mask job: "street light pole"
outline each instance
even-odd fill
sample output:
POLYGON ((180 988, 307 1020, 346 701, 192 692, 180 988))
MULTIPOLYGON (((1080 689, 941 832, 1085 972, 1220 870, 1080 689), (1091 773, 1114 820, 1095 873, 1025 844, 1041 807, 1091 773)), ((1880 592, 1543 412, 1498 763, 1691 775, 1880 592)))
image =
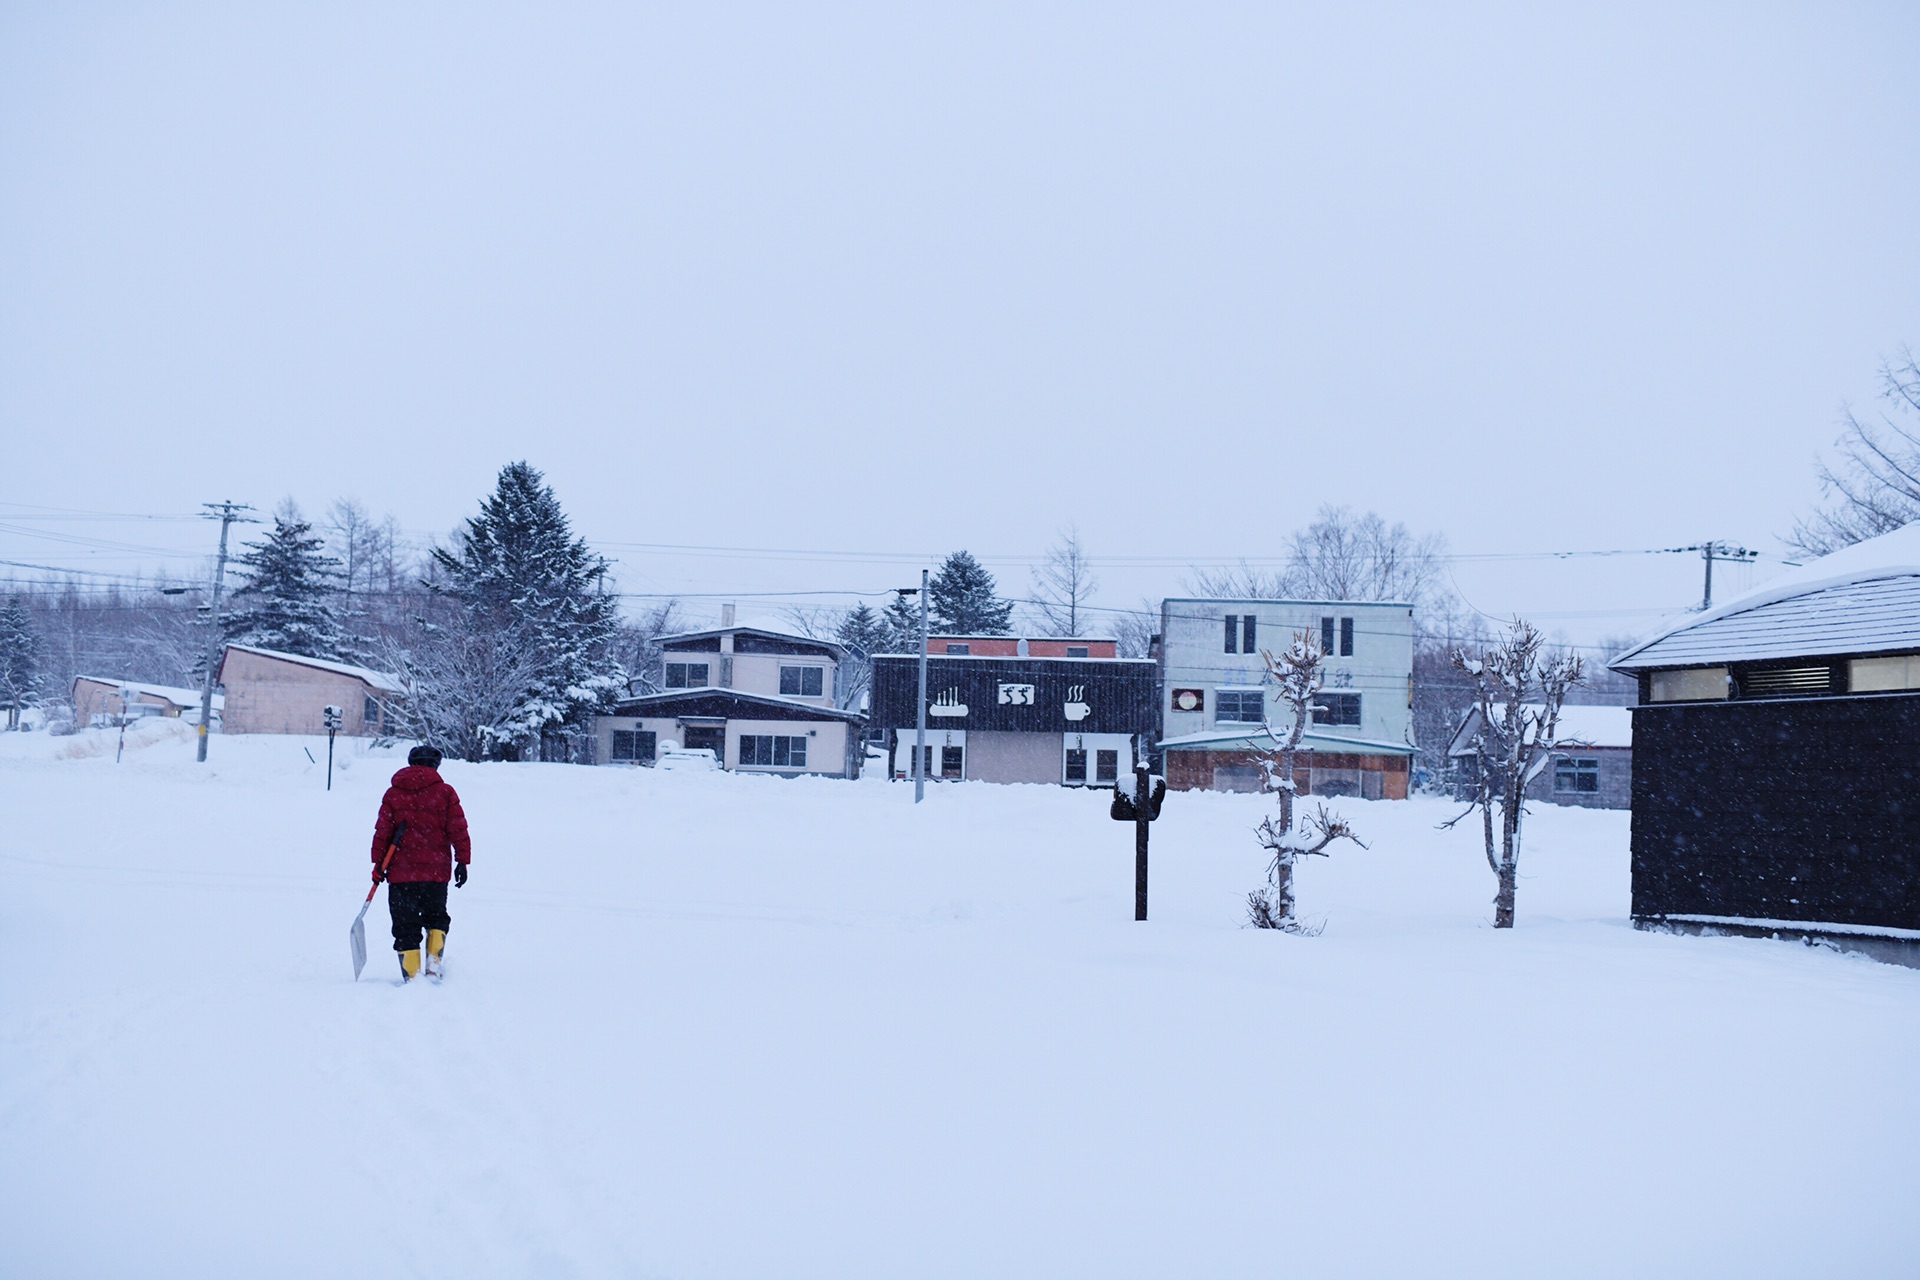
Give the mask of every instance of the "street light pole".
POLYGON ((929 570, 923 569, 920 591, 920 625, 918 667, 918 691, 916 741, 914 757, 915 803, 920 803, 924 797, 927 705, 929 620, 928 594, 929 590, 929 570))

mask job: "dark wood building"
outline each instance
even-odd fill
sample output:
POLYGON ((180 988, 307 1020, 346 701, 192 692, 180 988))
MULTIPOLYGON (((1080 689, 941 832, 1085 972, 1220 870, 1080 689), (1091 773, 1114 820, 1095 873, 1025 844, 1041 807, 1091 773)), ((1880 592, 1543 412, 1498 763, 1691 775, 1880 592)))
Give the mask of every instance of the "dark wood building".
MULTIPOLYGON (((1157 726, 1156 664, 1149 660, 968 656, 929 656, 926 778, 1109 786, 1132 771, 1136 750, 1151 740, 1157 726)), ((887 731, 890 766, 894 777, 910 777, 918 707, 918 657, 885 655, 874 658, 870 724, 887 731)))
POLYGON ((1705 613, 1627 652, 1610 665, 1640 682, 1633 729, 1632 911, 1636 924, 1648 927, 1802 938, 1920 965, 1920 523, 1811 563, 1742 599, 1705 613))

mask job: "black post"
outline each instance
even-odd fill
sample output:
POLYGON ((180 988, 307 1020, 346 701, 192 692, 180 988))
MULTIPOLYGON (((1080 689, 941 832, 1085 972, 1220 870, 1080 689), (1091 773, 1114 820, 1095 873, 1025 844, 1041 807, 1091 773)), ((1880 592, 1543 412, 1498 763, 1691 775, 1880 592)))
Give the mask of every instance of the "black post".
POLYGON ((329 742, 329 753, 326 790, 330 792, 331 788, 331 777, 333 769, 333 761, 335 730, 330 727, 328 732, 329 742))
POLYGON ((1151 817, 1151 795, 1148 763, 1142 758, 1136 762, 1136 789, 1135 804, 1136 850, 1135 918, 1138 923, 1148 919, 1148 865, 1149 824, 1151 817))

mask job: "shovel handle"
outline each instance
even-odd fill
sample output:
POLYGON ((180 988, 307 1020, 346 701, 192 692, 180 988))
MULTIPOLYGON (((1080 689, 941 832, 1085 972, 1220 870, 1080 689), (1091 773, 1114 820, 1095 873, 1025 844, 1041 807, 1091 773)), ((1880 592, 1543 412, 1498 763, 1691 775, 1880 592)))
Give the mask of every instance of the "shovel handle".
MULTIPOLYGON (((403 820, 397 826, 390 840, 386 853, 381 862, 379 870, 382 878, 396 853, 407 829, 407 823, 403 820)), ((382 880, 377 878, 370 888, 365 903, 370 904, 382 880)))

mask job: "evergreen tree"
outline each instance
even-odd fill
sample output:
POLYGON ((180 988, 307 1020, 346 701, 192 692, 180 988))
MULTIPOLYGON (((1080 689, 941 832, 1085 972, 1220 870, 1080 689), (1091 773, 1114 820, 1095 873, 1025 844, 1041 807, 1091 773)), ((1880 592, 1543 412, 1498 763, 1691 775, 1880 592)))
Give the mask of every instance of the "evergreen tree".
POLYGON ((19 728, 22 711, 33 703, 38 684, 39 666, 39 646, 31 615, 18 596, 10 597, 4 610, 0 610, 0 705, 6 709, 5 730, 10 731, 19 728))
POLYGON ((913 654, 918 652, 920 640, 920 607, 916 597, 897 594, 880 617, 885 630, 881 652, 913 654))
POLYGON ((996 598, 994 577, 967 552, 957 551, 949 556, 931 580, 929 601, 934 629, 944 634, 970 635, 1003 635, 1009 633, 1013 605, 996 598))
POLYGON ((483 502, 480 515, 468 521, 453 550, 435 550, 435 561, 445 572, 451 593, 478 624, 516 632, 535 652, 534 674, 516 693, 513 712, 491 735, 500 758, 516 758, 547 730, 580 725, 618 696, 626 681, 607 655, 617 624, 615 600, 600 587, 607 564, 571 533, 569 521, 541 472, 522 461, 503 468, 494 494, 483 502))
POLYGON ((891 637, 891 629, 883 617, 866 604, 862 603, 846 613, 836 631, 836 639, 840 644, 865 656, 886 651, 891 637))
POLYGON ((236 611, 223 621, 225 640, 316 658, 340 658, 340 628, 331 600, 337 588, 339 561, 325 553, 324 542, 290 502, 275 513, 273 529, 261 540, 248 544, 235 561, 249 572, 249 580, 232 594, 236 611))

